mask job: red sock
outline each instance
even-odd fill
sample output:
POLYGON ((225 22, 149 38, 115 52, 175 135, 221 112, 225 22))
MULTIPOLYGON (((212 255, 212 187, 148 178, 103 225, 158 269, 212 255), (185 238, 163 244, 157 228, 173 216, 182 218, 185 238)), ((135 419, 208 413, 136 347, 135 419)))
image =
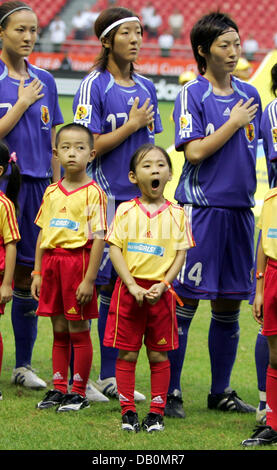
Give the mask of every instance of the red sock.
POLYGON ((3 354, 3 341, 1 333, 0 334, 0 375, 1 373, 2 364, 3 354))
POLYGON ((62 392, 63 393, 67 393, 68 370, 70 361, 71 348, 70 341, 70 337, 68 332, 54 332, 54 337, 52 353, 53 375, 53 382, 54 388, 62 392))
POLYGON ((89 378, 91 367, 93 355, 93 350, 90 333, 90 330, 86 330, 81 332, 75 333, 70 333, 70 336, 73 347, 74 353, 74 365, 73 369, 74 373, 73 380, 72 393, 77 393, 85 397, 86 393, 86 386, 89 378))
POLYGON ((164 415, 164 410, 166 402, 168 389, 170 380, 170 364, 169 360, 159 362, 150 362, 151 378, 151 397, 150 412, 159 414, 164 415))
POLYGON ((267 370, 266 389, 267 406, 266 419, 266 424, 272 427, 277 432, 277 369, 273 369, 269 365, 267 370))
POLYGON ((122 415, 126 413, 129 410, 136 412, 136 409, 134 400, 135 380, 135 376, 136 362, 129 362, 125 360, 121 359, 117 359, 116 364, 116 376, 117 386, 122 415))

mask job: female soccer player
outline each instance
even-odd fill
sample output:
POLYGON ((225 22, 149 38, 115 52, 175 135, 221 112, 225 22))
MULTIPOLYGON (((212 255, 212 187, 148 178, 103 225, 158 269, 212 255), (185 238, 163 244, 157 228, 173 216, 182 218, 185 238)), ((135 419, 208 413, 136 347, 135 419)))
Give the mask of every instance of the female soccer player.
POLYGON ((178 308, 177 314, 179 323, 180 345, 178 352, 170 355, 172 373, 166 415, 184 417, 181 401, 180 377, 185 353, 188 330, 200 299, 210 299, 212 315, 209 333, 209 348, 212 378, 211 388, 208 397, 208 408, 226 411, 255 412, 255 408, 243 402, 229 386, 230 378, 236 355, 239 338, 239 316, 241 299, 248 299, 251 291, 253 266, 254 217, 251 209, 254 205, 254 195, 256 187, 256 151, 260 131, 261 105, 257 90, 251 85, 238 79, 232 75, 240 56, 241 49, 238 26, 227 14, 216 12, 204 16, 193 27, 190 35, 192 47, 199 71, 197 78, 184 86, 176 100, 174 113, 176 149, 185 154, 185 160, 175 197, 180 204, 188 205, 197 249, 190 251, 176 282, 176 290, 183 300, 184 306, 178 308), (174 400, 178 399, 177 408, 182 411, 175 414, 174 400))
POLYGON ((32 353, 37 333, 37 318, 35 314, 37 303, 32 297, 30 291, 31 277, 34 261, 36 241, 38 230, 34 223, 35 217, 41 202, 44 191, 51 177, 56 180, 59 176, 57 167, 54 172, 51 167, 52 155, 52 140, 55 135, 55 125, 64 122, 59 107, 56 86, 51 74, 30 64, 26 59, 32 51, 36 40, 37 32, 37 16, 29 5, 19 1, 5 2, 0 5, 0 34, 2 45, 2 50, 0 58, 0 138, 6 142, 11 152, 16 152, 18 165, 22 176, 22 184, 19 196, 19 227, 21 238, 17 248, 17 261, 15 271, 12 311, 12 321, 15 339, 16 359, 15 368, 12 375, 12 383, 19 384, 33 388, 46 388, 46 383, 38 377, 31 368, 32 353))
MULTIPOLYGON (((137 59, 142 41, 142 28, 139 18, 130 10, 120 7, 112 7, 102 12, 98 17, 95 23, 95 32, 102 45, 101 53, 93 68, 92 72, 83 80, 75 97, 73 106, 75 121, 88 127, 94 135, 97 155, 90 168, 90 173, 92 177, 102 188, 108 196, 108 223, 110 223, 116 208, 120 202, 131 199, 139 194, 139 190, 135 185, 131 185, 128 179, 128 170, 131 157, 135 150, 141 145, 148 142, 154 142, 155 133, 161 132, 162 128, 157 103, 155 87, 151 81, 135 73, 134 64, 137 59)), ((107 315, 109 308, 111 295, 116 277, 109 259, 109 250, 108 245, 105 250, 97 282, 100 287, 99 335, 101 350, 101 367, 100 376, 96 384, 97 388, 102 392, 110 396, 117 396, 115 376, 115 362, 118 351, 103 347, 103 340, 107 315)), ((136 392, 136 399, 146 398, 136 392)))

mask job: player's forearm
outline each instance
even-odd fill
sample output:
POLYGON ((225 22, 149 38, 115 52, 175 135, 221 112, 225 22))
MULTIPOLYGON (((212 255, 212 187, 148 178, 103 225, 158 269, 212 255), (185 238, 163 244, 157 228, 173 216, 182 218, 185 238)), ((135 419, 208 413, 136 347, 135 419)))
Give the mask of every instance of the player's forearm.
POLYGON ((37 240, 36 247, 35 256, 34 271, 40 272, 41 270, 42 258, 45 250, 40 247, 42 234, 42 231, 40 230, 37 240))
POLYGON ((98 157, 112 150, 117 147, 126 140, 129 136, 133 134, 137 129, 133 122, 128 121, 120 127, 109 133, 105 134, 98 135, 94 134, 95 147, 96 151, 96 156, 98 157))
POLYGON ((184 250, 179 250, 181 251, 177 251, 175 259, 165 276, 165 280, 169 283, 171 284, 176 278, 182 267, 185 261, 186 255, 186 251, 184 250))
POLYGON ((128 288, 131 286, 136 284, 136 283, 128 268, 120 248, 114 245, 113 244, 110 248, 110 258, 115 269, 118 275, 122 280, 124 283, 128 288))
POLYGON ((3 285, 11 286, 12 284, 14 273, 16 262, 16 242, 14 241, 5 245, 5 269, 3 279, 3 285))
MULTIPOLYGON (((262 238, 259 243, 259 244, 257 252, 257 272, 265 274, 264 273, 266 268, 267 260, 267 256, 266 256, 262 247, 262 238)), ((263 294, 264 286, 264 278, 262 277, 259 279, 257 279, 256 286, 256 293, 263 294)))
POLYGON ((27 104, 23 100, 19 99, 18 100, 12 108, 8 110, 8 111, 0 120, 0 139, 2 139, 14 128, 25 112, 28 108, 27 104))
POLYGON ((230 119, 225 123, 213 133, 201 139, 197 139, 186 144, 184 148, 185 156, 188 161, 194 165, 195 165, 208 158, 211 156, 226 144, 239 128, 237 123, 230 119))
POLYGON ((103 239, 99 238, 95 238, 91 249, 89 262, 87 270, 85 276, 86 281, 91 282, 89 283, 94 283, 97 277, 98 272, 101 262, 105 245, 105 241, 103 239))

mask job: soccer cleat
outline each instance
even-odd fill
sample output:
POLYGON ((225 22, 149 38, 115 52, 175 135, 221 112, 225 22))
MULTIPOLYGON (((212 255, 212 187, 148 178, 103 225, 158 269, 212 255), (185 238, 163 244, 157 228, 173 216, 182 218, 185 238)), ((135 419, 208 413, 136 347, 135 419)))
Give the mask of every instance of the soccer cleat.
POLYGON ((221 411, 233 412, 246 413, 255 413, 256 409, 252 405, 245 403, 242 399, 238 397, 237 393, 233 390, 227 390, 221 394, 214 394, 216 395, 208 394, 208 409, 215 409, 221 411))
POLYGON ((131 432, 136 432, 136 433, 140 431, 140 426, 137 413, 130 410, 128 410, 122 417, 122 430, 123 430, 131 432))
POLYGON ((59 405, 62 401, 64 397, 64 395, 61 391, 57 390, 53 389, 55 390, 49 390, 45 395, 43 399, 37 404, 37 408, 42 409, 46 409, 59 405))
POLYGON ((21 385, 27 388, 38 389, 42 389, 47 387, 47 384, 35 374, 34 370, 28 364, 28 366, 16 368, 13 371, 11 379, 11 383, 17 385, 21 385))
POLYGON ((169 417, 184 418, 185 418, 185 412, 183 408, 183 403, 181 391, 177 389, 175 389, 172 394, 168 394, 167 397, 167 401, 164 412, 165 416, 169 417))
POLYGON ((76 393, 67 393, 69 394, 65 394, 63 399, 61 403, 56 410, 57 412, 78 411, 82 409, 90 407, 90 405, 88 399, 76 393))
MULTIPOLYGON (((101 380, 99 376, 98 381, 94 382, 93 381, 93 386, 97 388, 97 390, 104 394, 106 396, 110 398, 119 398, 116 381, 116 377, 111 377, 101 380)), ((134 394, 134 400, 138 402, 143 401, 147 398, 144 395, 139 392, 138 393, 135 389, 134 394)))
POLYGON ((1 390, 0 393, 0 402, 3 398, 3 396, 1 390))
POLYGON ((277 431, 273 430, 270 426, 257 426, 254 433, 253 434, 250 438, 243 441, 242 440, 242 445, 246 447, 260 446, 265 445, 277 444, 277 431))
POLYGON ((150 433, 156 431, 163 431, 164 427, 163 416, 159 414, 155 413, 148 413, 148 414, 142 423, 142 429, 147 432, 150 433))
POLYGON ((89 401, 96 402, 109 402, 109 399, 95 387, 93 385, 90 379, 89 379, 87 383, 86 390, 86 397, 89 401))

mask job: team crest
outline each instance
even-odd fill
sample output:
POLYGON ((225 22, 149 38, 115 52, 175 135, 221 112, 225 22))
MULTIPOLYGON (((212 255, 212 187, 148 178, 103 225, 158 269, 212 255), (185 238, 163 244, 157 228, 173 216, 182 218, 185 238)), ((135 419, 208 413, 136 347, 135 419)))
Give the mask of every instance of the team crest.
POLYGON ((86 122, 90 122, 91 120, 91 113, 92 105, 79 104, 76 110, 75 115, 74 121, 77 122, 81 122, 79 121, 86 122))
POLYGON ((49 110, 47 106, 43 105, 41 107, 41 119, 42 121, 45 125, 49 123, 50 119, 49 110))
POLYGON ((153 121, 147 126, 149 131, 152 132, 154 132, 154 121, 153 121))
POLYGON ((252 142, 254 140, 255 136, 255 129, 254 124, 250 123, 246 126, 245 127, 245 133, 247 138, 249 142, 252 142))

